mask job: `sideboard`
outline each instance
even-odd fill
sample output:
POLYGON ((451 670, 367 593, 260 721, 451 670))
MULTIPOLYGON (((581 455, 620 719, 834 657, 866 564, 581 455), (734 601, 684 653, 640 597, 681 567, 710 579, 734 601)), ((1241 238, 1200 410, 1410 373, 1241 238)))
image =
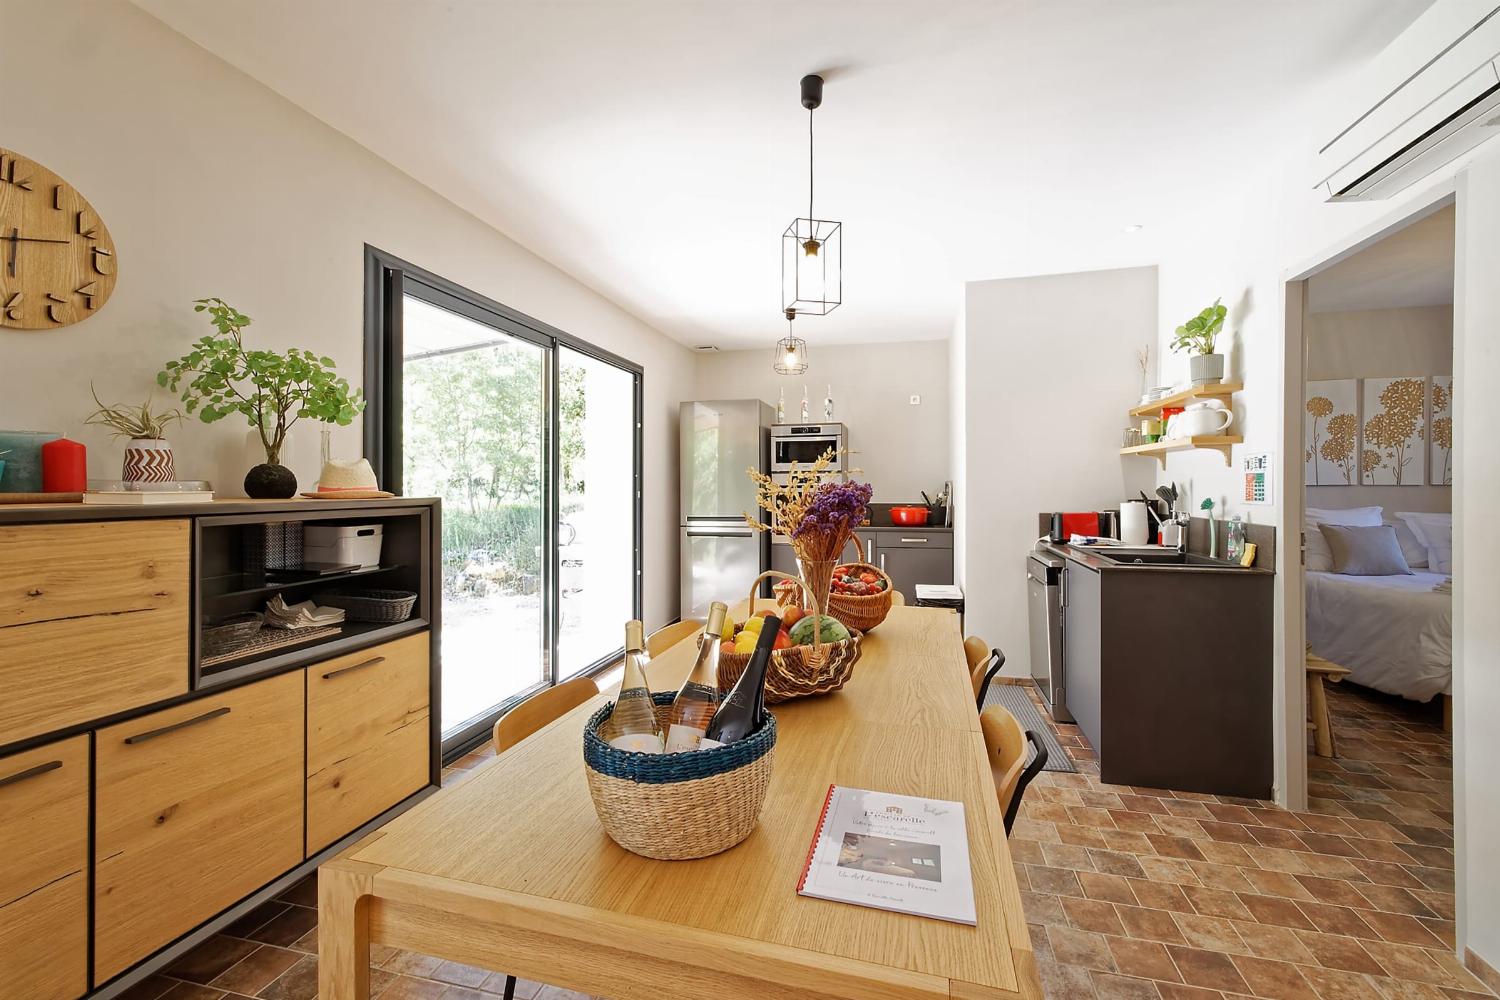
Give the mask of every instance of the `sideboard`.
POLYGON ((433 498, 371 501, 216 501, 209 504, 132 506, 0 505, 0 994, 36 1000, 106 999, 118 995, 250 910, 312 873, 318 865, 439 786, 440 503, 433 498), (277 593, 290 605, 314 596, 372 590, 415 592, 416 604, 402 621, 349 621, 313 633, 259 634, 250 646, 224 646, 215 625, 263 607, 277 593), (375 525, 384 535, 378 565, 306 571, 280 542, 310 525, 375 525))

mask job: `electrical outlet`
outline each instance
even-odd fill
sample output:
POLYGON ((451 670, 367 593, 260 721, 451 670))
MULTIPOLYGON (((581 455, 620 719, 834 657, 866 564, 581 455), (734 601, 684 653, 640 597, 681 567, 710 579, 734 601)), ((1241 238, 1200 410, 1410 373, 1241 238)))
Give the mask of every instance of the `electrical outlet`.
POLYGON ((921 404, 921 396, 917 394, 912 394, 909 398, 909 404, 915 406, 921 404))

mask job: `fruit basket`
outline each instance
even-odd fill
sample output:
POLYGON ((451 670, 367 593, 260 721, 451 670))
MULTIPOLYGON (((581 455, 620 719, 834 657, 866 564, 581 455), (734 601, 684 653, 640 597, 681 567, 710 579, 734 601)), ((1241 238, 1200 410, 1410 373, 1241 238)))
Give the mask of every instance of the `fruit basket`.
MULTIPOLYGON (((883 589, 869 594, 840 593, 836 588, 830 594, 828 602, 828 613, 852 630, 857 629, 862 632, 869 632, 885 620, 893 604, 894 585, 889 575, 877 566, 863 561, 839 564, 852 569, 865 576, 874 576, 883 583, 883 589)), ((850 536, 857 551, 864 551, 857 537, 850 536)))
MULTIPOLYGON (((849 628, 849 638, 833 642, 822 642, 821 628, 813 628, 814 640, 810 645, 796 645, 772 651, 765 679, 765 702, 774 704, 797 698, 831 693, 843 687, 852 677, 853 669, 861 654, 862 632, 849 628)), ((721 692, 728 692, 749 663, 751 653, 730 652, 726 648, 719 657, 718 685, 721 692)), ((812 593, 806 582, 794 576, 776 571, 769 571, 757 577, 750 587, 750 606, 753 612, 756 594, 763 579, 776 578, 793 581, 805 590, 810 598, 812 593)))
MULTIPOLYGON (((585 727, 583 751, 590 796, 605 832, 624 849, 652 859, 679 860, 707 857, 733 847, 750 835, 757 823, 771 776, 777 732, 775 717, 767 711, 762 727, 747 737, 715 748, 665 754, 649 754, 612 748, 598 733, 614 708, 611 702, 591 716, 585 727)), ((653 694, 658 723, 665 727, 676 690, 653 694)))

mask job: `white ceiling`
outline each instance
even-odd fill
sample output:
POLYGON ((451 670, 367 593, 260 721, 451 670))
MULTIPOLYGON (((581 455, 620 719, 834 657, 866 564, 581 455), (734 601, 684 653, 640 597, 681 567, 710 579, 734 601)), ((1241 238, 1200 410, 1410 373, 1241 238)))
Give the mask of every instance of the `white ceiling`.
POLYGON ((135 0, 159 18, 682 343, 762 347, 781 333, 779 234, 806 206, 806 114, 798 105, 798 78, 816 70, 829 81, 818 119, 818 216, 844 221, 844 305, 827 317, 800 320, 799 332, 817 344, 947 337, 964 280, 1153 263, 1168 241, 1193 235, 1202 196, 1276 150, 1277 123, 1314 84, 1371 56, 1411 22, 1431 0, 748 0, 135 0))
POLYGON ((1308 279, 1307 311, 1317 313, 1443 305, 1451 305, 1454 301, 1456 213, 1452 205, 1402 229, 1308 279))

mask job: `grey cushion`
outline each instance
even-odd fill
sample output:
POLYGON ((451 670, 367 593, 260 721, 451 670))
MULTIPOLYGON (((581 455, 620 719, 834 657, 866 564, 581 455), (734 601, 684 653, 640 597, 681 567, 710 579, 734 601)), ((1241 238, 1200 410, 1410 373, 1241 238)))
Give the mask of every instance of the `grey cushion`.
POLYGON ((1414 575, 1403 554, 1394 528, 1390 525, 1368 526, 1352 526, 1321 524, 1319 527, 1332 553, 1335 574, 1363 576, 1414 575))

